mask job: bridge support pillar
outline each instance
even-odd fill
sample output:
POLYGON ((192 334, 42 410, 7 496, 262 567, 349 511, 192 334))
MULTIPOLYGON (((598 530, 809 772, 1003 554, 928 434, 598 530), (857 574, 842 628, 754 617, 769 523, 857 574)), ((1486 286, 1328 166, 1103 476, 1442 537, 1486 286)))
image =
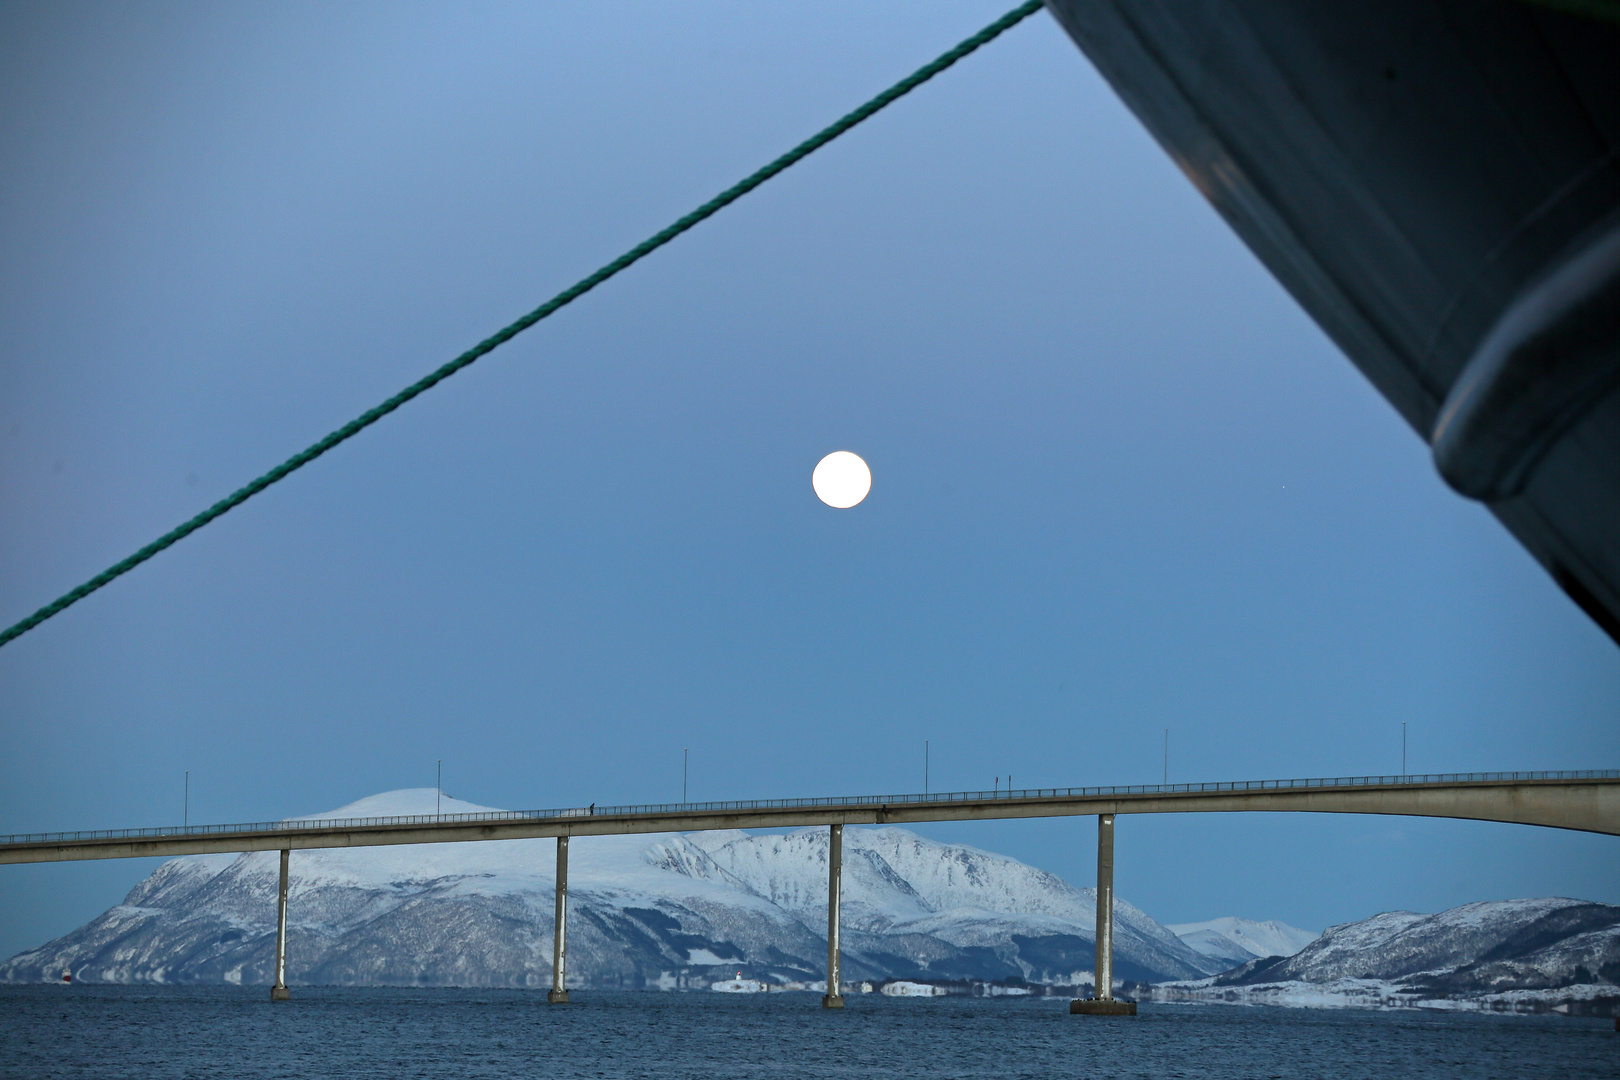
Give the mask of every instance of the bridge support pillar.
POLYGON ((568 1003, 569 997, 565 984, 566 964, 567 878, 568 836, 558 836, 556 843, 555 907, 554 930, 553 973, 552 987, 547 996, 548 1004, 568 1003))
POLYGON ((1115 1000, 1112 994, 1112 956, 1114 841, 1114 814, 1100 814, 1098 818, 1098 857, 1095 928, 1095 986, 1093 998, 1072 1000, 1070 1006, 1070 1014, 1089 1015, 1137 1015, 1136 1002, 1115 1000))
POLYGON ((285 982, 285 972, 287 909, 289 889, 289 872, 290 850, 284 849, 280 850, 277 913, 277 934, 275 954, 275 981, 271 991, 271 999, 276 1002, 289 1000, 290 994, 285 982))
POLYGON ((843 1008, 845 1003, 841 994, 840 947, 841 860, 842 850, 842 825, 830 825, 828 860, 829 876, 827 986, 822 1002, 823 1008, 843 1008))

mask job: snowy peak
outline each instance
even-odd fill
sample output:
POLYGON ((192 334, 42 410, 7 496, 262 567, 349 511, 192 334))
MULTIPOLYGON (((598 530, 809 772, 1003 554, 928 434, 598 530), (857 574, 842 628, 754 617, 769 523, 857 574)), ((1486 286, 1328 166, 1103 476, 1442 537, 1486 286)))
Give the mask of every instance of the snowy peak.
MULTIPOLYGON (((1094 907, 1091 890, 1077 890, 1054 876, 1006 857, 963 846, 941 844, 896 827, 872 829, 851 828, 845 831, 842 877, 844 909, 852 929, 881 931, 944 912, 966 909, 1012 915, 1053 914, 1090 929, 1094 907)), ((829 839, 825 829, 806 829, 783 835, 734 835, 707 850, 717 866, 755 893, 788 910, 798 912, 825 910, 829 839)))
MULTIPOLYGON (((1089 973, 1096 897, 1092 889, 1077 889, 1056 876, 1008 857, 962 845, 942 844, 897 827, 849 828, 844 832, 841 900, 844 926, 850 934, 926 936, 963 949, 1000 949, 1016 939, 1047 939, 1047 946, 1028 948, 1043 958, 1021 969, 1023 976, 1089 973), (1041 964, 1071 965, 1061 972, 1041 964)), ((826 829, 812 828, 781 835, 758 835, 739 832, 694 834, 680 839, 695 855, 678 857, 660 848, 660 864, 681 873, 737 886, 798 918, 806 926, 820 926, 825 917, 830 837, 826 829)), ((1235 964, 1212 963, 1129 903, 1116 900, 1116 944, 1130 977, 1148 977, 1148 972, 1210 973, 1235 964)))
MULTIPOLYGON (((782 835, 731 832, 578 837, 570 847, 572 984, 625 986, 707 986, 717 965, 766 981, 813 980, 823 973, 829 831, 808 829, 782 835)), ((295 851, 290 863, 289 964, 298 981, 339 984, 542 985, 549 981, 555 843, 550 838, 295 851)), ((926 839, 900 828, 849 828, 844 831, 843 898, 847 972, 856 978, 1013 979, 1074 985, 1091 979, 1095 893, 1003 855, 926 839)), ((0 964, 0 980, 56 979, 65 966, 91 981, 260 982, 273 965, 277 852, 171 859, 131 891, 125 903, 62 939, 0 964)), ((1230 967, 1201 954, 1127 902, 1116 901, 1116 976, 1128 979, 1192 978, 1230 967)), ((420 788, 373 795, 310 819, 490 812, 485 807, 420 788)))
POLYGON ((331 811, 294 817, 288 820, 303 821, 375 817, 396 817, 501 812, 496 808, 484 806, 457 799, 430 788, 410 788, 381 793, 364 798, 331 811))
POLYGON ((1254 959, 1272 956, 1292 956, 1316 939, 1318 935, 1274 920, 1261 922, 1233 917, 1225 917, 1203 922, 1169 925, 1167 929, 1200 954, 1237 966, 1254 959))
POLYGON ((930 912, 967 908, 1010 914, 1054 915, 1089 927, 1095 918, 1094 890, 1074 888, 1054 875, 1008 857, 961 845, 945 845, 896 827, 861 830, 847 846, 866 855, 874 865, 882 864, 911 887, 930 912))

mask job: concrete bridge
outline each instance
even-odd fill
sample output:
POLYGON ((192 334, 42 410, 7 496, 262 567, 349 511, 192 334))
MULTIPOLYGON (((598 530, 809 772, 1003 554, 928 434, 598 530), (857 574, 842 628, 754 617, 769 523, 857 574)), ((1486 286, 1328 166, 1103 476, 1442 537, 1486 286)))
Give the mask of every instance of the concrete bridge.
POLYGON ((1512 823, 1620 835, 1620 770, 1447 774, 1072 788, 567 808, 546 810, 349 819, 302 819, 242 824, 12 835, 0 838, 0 864, 280 850, 275 999, 285 1001, 285 935, 289 861, 292 850, 553 837, 557 838, 556 898, 552 1003, 566 1002, 567 845, 576 836, 815 826, 830 827, 829 870, 828 989, 823 1005, 840 1008, 839 916, 842 826, 846 825, 1096 815, 1099 829, 1096 934, 1096 998, 1071 1003, 1072 1012, 1106 1015, 1132 1014, 1136 1006, 1112 998, 1113 829, 1115 815, 1137 813, 1314 812, 1440 817, 1512 823))

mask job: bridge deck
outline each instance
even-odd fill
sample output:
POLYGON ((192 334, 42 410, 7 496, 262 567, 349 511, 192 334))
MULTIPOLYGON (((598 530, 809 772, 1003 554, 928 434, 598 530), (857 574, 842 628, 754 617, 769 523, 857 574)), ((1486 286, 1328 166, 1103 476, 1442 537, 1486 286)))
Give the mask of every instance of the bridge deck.
POLYGON ((1071 788, 667 804, 354 819, 301 819, 243 824, 31 834, 0 837, 0 864, 269 850, 373 846, 549 837, 764 828, 1143 813, 1232 812, 1332 812, 1444 817, 1516 823, 1620 835, 1620 770, 1451 774, 1071 788))

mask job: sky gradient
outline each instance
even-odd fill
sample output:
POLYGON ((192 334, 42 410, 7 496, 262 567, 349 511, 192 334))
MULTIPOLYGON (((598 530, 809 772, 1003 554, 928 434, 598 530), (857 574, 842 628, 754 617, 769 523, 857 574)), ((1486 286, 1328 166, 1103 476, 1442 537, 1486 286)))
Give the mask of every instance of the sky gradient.
MULTIPOLYGON (((1620 653, 1488 514, 1443 486, 1423 445, 1224 225, 1043 13, 652 257, 355 439, 0 652, 0 832, 178 824, 187 769, 193 822, 261 820, 330 809, 381 790, 432 785, 437 759, 455 796, 509 809, 677 799, 686 747, 694 800, 918 791, 929 739, 933 790, 1157 782, 1168 727, 1172 782, 1396 772, 1406 722, 1412 772, 1620 766, 1620 653), (848 512, 826 508, 809 487, 815 462, 837 448, 860 453, 875 475, 871 496, 848 512)), ((0 5, 0 623, 12 623, 481 339, 1000 15, 1005 5, 177 5, 0 5)), ((1620 839, 1476 823, 1252 813, 1120 820, 1117 892, 1165 923, 1237 915, 1318 928, 1388 910, 1541 894, 1620 903, 1620 839)), ((0 954, 39 944, 114 905, 155 860, 0 868, 0 954)), ((1096 832, 1089 819, 929 826, 919 832, 1003 852, 1090 885, 1096 832)))

